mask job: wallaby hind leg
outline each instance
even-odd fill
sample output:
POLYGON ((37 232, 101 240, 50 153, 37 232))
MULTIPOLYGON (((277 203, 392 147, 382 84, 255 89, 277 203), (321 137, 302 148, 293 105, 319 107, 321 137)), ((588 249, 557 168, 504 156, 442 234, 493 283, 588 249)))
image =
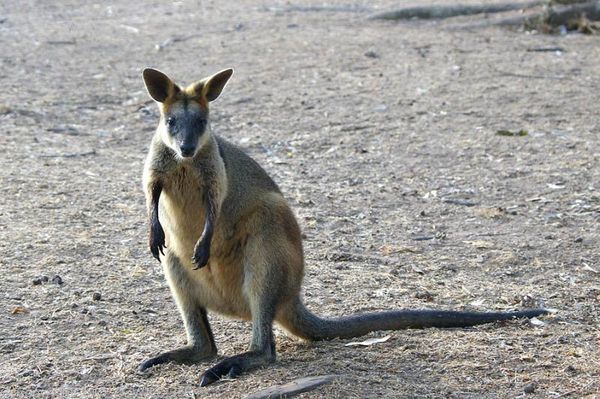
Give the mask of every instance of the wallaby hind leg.
POLYGON ((159 364, 170 362, 190 364, 208 360, 216 356, 217 350, 214 339, 207 317, 206 309, 198 304, 192 291, 194 285, 189 280, 183 265, 172 253, 168 252, 163 261, 163 266, 169 285, 178 305, 185 327, 187 335, 187 346, 162 353, 155 357, 149 359, 140 364, 139 370, 142 371, 159 364))
POLYGON ((225 359, 209 369, 201 376, 200 386, 206 386, 224 377, 233 378, 237 377, 244 372, 274 362, 276 357, 275 348, 275 343, 272 330, 272 325, 275 311, 273 306, 267 305, 258 305, 252 309, 253 313, 252 318, 253 327, 252 332, 252 341, 248 351, 225 359))
POLYGON ((268 259, 262 254, 267 254, 268 248, 261 247, 259 238, 249 240, 246 253, 248 254, 244 271, 245 278, 244 285, 244 291, 249 301, 252 318, 252 340, 248 351, 225 359, 209 369, 202 375, 200 385, 206 386, 224 377, 234 378, 246 371, 275 362, 276 352, 272 327, 274 319, 281 286, 271 272, 273 267, 268 259))

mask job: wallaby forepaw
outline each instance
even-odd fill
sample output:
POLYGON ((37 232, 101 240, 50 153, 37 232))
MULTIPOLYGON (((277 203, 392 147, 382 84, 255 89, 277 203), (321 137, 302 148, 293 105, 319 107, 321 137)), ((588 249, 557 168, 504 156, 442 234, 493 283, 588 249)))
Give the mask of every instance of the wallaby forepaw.
POLYGON ((159 252, 164 256, 164 249, 166 248, 165 241, 165 235, 162 228, 159 224, 158 226, 153 226, 150 231, 149 244, 152 255, 160 262, 159 252))
POLYGON ((192 258, 193 263, 196 265, 195 269, 199 269, 207 265, 210 255, 210 245, 202 240, 195 247, 194 255, 192 258))
POLYGON ((202 376, 200 382, 200 386, 203 387, 211 384, 225 377, 229 379, 233 379, 238 377, 241 374, 242 370, 241 366, 235 362, 226 359, 213 367, 207 370, 202 376))

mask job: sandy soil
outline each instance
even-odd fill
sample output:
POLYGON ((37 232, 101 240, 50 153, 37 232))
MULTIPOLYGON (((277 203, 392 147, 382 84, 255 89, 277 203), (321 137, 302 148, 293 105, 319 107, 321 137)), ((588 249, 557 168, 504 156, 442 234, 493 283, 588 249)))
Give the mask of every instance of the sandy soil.
MULTIPOLYGON (((599 150, 600 56, 598 38, 583 35, 547 36, 493 27, 468 28, 490 20, 477 16, 444 21, 395 23, 368 20, 369 12, 407 3, 386 1, 355 3, 332 1, 325 10, 305 6, 316 3, 240 1, 236 6, 204 1, 99 2, 4 0, 0 6, 0 179, 3 193, 0 208, 0 398, 242 397, 258 389, 308 375, 339 374, 334 383, 302 396, 332 398, 509 398, 598 397, 600 386, 600 232, 600 154, 599 150), (141 169, 158 114, 145 92, 140 74, 144 66, 158 67, 185 84, 230 66, 237 72, 213 109, 213 130, 243 147, 275 178, 294 208, 304 232, 307 264, 304 295, 309 307, 325 315, 395 308, 422 308, 502 310, 541 305, 559 310, 536 325, 519 321, 462 329, 391 332, 389 341, 366 348, 346 347, 346 340, 312 344, 302 343, 277 329, 279 356, 276 365, 204 389, 197 386, 199 374, 210 364, 160 366, 143 375, 134 371, 141 360, 184 343, 184 330, 158 264, 147 250, 141 169), (508 137, 495 134, 500 130, 527 130, 527 136, 508 137)), ((243 351, 249 341, 249 324, 210 315, 221 357, 243 351)))

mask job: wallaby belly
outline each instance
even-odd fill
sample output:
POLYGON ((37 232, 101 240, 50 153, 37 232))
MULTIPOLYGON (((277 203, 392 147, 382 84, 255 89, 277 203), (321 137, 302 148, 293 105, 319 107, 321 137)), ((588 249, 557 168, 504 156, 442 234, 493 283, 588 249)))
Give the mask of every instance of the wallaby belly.
POLYGON ((203 188, 193 171, 186 170, 177 174, 164 189, 160 199, 160 212, 159 217, 165 231, 167 249, 178 258, 183 270, 178 273, 177 278, 184 279, 190 288, 190 294, 194 296, 201 305, 212 311, 239 318, 249 319, 250 313, 247 299, 243 292, 243 260, 239 246, 234 249, 229 246, 236 246, 234 242, 225 239, 223 229, 217 228, 211 244, 211 257, 207 266, 196 270, 192 260, 195 246, 201 235, 205 221, 206 209, 203 202, 203 188))

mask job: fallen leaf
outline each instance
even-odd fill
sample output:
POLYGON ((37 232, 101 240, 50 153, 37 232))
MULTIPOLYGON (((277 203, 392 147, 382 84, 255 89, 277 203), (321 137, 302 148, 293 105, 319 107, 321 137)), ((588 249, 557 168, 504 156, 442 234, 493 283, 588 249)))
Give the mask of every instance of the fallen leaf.
POLYGON ((387 255, 386 256, 397 253, 415 253, 422 252, 417 248, 405 246, 384 245, 380 249, 383 255, 387 255))
POLYGON ((29 310, 27 308, 20 306, 16 306, 11 312, 12 315, 19 314, 25 314, 29 313, 29 310))
POLYGON ((498 130, 496 133, 496 135, 501 136, 507 136, 511 137, 516 136, 527 136, 529 131, 522 129, 521 130, 513 132, 508 130, 498 130))
POLYGON ((596 274, 600 273, 595 269, 589 266, 588 264, 584 263, 583 266, 583 270, 589 271, 595 274, 596 274))
POLYGON ((412 272, 413 270, 414 272, 422 275, 426 273, 421 269, 418 267, 414 265, 411 265, 412 272))
POLYGON ((530 319, 529 318, 529 323, 532 325, 539 327, 544 326, 546 323, 542 321, 535 317, 534 317, 530 319))
POLYGON ((385 342, 389 340, 391 336, 389 335, 384 337, 378 338, 372 338, 359 342, 353 342, 345 344, 345 346, 370 346, 376 344, 385 342))
POLYGON ((480 249, 489 249, 494 247, 494 243, 492 242, 480 240, 475 240, 473 241, 464 241, 464 243, 473 245, 475 248, 480 249))
POLYGON ((480 307, 484 305, 485 301, 485 299, 481 298, 483 299, 479 299, 472 302, 469 304, 475 307, 480 307))
POLYGON ((475 214, 483 218, 490 219, 500 218, 502 216, 507 212, 502 208, 500 207, 483 207, 475 209, 475 214))

